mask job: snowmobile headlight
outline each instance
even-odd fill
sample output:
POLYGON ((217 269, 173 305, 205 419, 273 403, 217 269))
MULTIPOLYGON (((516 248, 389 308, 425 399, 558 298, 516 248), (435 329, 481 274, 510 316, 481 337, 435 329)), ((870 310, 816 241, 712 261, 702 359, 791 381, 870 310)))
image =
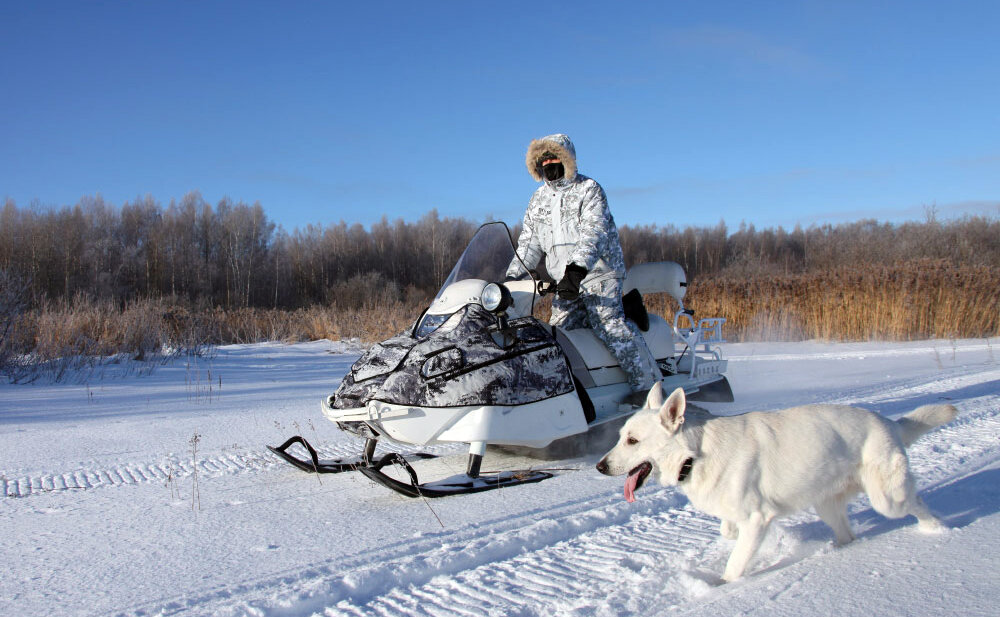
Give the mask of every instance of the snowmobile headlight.
POLYGON ((505 311, 512 303, 512 297, 508 288, 502 284, 498 283, 489 283, 482 289, 480 300, 481 305, 487 310, 494 313, 499 313, 505 311))
POLYGON ((430 334, 439 328, 443 324, 444 324, 451 315, 450 314, 436 315, 425 314, 414 335, 418 338, 422 338, 430 334))

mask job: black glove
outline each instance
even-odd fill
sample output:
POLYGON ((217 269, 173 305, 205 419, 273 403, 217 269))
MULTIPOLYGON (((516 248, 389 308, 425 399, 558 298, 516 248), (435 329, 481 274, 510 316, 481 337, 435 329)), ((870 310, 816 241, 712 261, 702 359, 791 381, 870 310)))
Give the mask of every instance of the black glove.
POLYGON ((566 267, 564 277, 559 282, 556 287, 556 291, 559 298, 565 300, 574 300, 579 297, 581 283, 588 273, 587 269, 576 264, 571 264, 566 267))

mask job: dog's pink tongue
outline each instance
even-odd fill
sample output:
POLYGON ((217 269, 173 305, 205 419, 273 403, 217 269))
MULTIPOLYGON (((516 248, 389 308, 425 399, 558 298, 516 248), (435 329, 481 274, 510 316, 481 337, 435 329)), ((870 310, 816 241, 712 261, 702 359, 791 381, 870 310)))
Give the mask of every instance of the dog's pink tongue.
POLYGON ((635 500, 634 492, 638 483, 640 472, 639 472, 629 475, 625 483, 624 492, 624 496, 628 503, 633 503, 635 500))

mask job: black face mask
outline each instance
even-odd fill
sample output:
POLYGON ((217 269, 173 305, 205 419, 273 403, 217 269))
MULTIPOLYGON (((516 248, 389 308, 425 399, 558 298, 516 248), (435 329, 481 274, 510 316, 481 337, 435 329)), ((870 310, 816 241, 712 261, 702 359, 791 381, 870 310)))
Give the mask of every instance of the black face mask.
POLYGON ((555 181, 563 177, 565 172, 564 165, 561 162, 557 163, 553 163, 543 166, 542 171, 544 176, 547 181, 555 181))

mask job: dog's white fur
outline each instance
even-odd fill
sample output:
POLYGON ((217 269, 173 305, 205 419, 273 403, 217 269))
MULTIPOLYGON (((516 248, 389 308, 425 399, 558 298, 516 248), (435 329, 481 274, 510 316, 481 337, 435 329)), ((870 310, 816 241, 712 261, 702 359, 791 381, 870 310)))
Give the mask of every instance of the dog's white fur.
POLYGON ((722 520, 720 531, 725 537, 737 540, 722 577, 729 582, 743 575, 773 518, 813 507, 822 520, 833 529, 838 544, 853 541, 845 504, 860 491, 866 491, 875 510, 891 519, 913 514, 924 532, 941 530, 944 526, 931 514, 917 494, 904 448, 935 426, 951 421, 957 413, 952 405, 927 405, 894 422, 861 408, 833 405, 808 405, 775 412, 755 412, 733 417, 715 417, 696 409, 687 409, 683 390, 677 388, 664 403, 661 385, 653 386, 644 408, 623 425, 617 445, 596 466, 605 475, 624 475, 646 462, 663 485, 677 485, 697 508, 722 520), (681 467, 688 458, 693 459, 688 478, 678 484, 681 467))

